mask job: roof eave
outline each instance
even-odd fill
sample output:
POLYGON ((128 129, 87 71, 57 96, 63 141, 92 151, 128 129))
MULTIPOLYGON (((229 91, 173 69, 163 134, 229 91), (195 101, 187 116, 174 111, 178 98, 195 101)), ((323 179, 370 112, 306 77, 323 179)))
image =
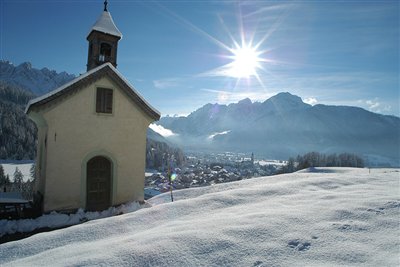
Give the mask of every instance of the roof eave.
POLYGON ((160 119, 161 113, 156 109, 149 104, 138 92, 118 71, 111 63, 108 62, 91 70, 58 88, 40 97, 38 97, 29 101, 25 109, 25 113, 28 114, 33 108, 38 107, 54 100, 58 98, 68 92, 72 90, 77 89, 82 87, 90 81, 93 77, 93 75, 98 74, 98 78, 100 78, 107 73, 109 73, 111 78, 116 82, 118 86, 122 88, 134 102, 138 104, 145 113, 151 118, 156 121, 160 119))
POLYGON ((90 35, 95 32, 101 33, 104 34, 118 38, 118 40, 121 40, 123 36, 122 34, 118 35, 112 34, 108 32, 103 31, 96 29, 91 29, 91 30, 87 36, 86 39, 89 40, 90 35))

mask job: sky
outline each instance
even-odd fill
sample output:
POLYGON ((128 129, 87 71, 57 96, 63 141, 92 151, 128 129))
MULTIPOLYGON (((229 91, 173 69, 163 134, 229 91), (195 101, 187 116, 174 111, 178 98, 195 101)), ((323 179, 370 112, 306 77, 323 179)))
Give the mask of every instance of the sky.
MULTIPOLYGON (((165 115, 185 115, 208 103, 230 104, 245 98, 261 102, 280 92, 289 92, 300 97, 309 104, 343 105, 358 106, 374 112, 400 116, 399 77, 399 1, 210 1, 204 0, 160 1, 109 0, 108 8, 116 25, 123 35, 118 47, 117 68, 146 99, 149 103, 165 115)), ((47 68, 79 75, 86 72, 88 45, 85 37, 103 10, 103 0, 31 0, 0 0, 0 58, 16 65, 29 61, 34 68, 47 68)))

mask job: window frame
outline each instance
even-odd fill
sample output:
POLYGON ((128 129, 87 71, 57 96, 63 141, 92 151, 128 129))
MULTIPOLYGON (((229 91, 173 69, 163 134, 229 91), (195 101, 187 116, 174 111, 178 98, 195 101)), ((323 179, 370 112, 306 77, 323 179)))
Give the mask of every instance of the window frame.
POLYGON ((113 115, 114 113, 114 90, 110 88, 99 86, 100 87, 96 87, 95 94, 95 105, 94 110, 95 108, 95 113, 101 115, 113 115), (108 99, 111 94, 111 100, 108 100, 108 99), (100 100, 99 98, 100 95, 100 100))

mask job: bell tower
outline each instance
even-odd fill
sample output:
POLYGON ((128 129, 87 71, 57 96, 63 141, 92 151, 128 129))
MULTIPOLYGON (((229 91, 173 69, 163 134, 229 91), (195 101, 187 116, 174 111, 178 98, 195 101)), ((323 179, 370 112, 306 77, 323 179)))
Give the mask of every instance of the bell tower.
POLYGON ((88 71, 107 62, 109 62, 115 66, 113 67, 117 67, 117 51, 118 41, 122 38, 122 34, 115 25, 112 18, 110 13, 107 9, 108 2, 105 0, 104 3, 104 10, 91 29, 87 37, 89 44, 88 52, 87 71, 88 71))

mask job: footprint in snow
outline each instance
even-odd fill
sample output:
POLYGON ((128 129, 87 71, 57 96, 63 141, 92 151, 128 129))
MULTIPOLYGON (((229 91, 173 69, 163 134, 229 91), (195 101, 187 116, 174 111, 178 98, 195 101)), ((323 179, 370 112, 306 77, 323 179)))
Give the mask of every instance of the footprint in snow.
POLYGON ((289 241, 288 244, 289 247, 295 249, 299 251, 304 251, 308 250, 311 246, 311 243, 307 241, 302 241, 298 239, 294 239, 289 241))
POLYGON ((398 210, 400 207, 400 201, 390 201, 388 202, 387 202, 382 206, 375 209, 369 208, 371 209, 367 209, 368 212, 373 212, 377 214, 384 214, 384 211, 387 210, 389 212, 394 209, 394 210, 398 210))
POLYGON ((357 225, 352 222, 344 224, 340 223, 333 223, 332 225, 338 229, 338 230, 343 231, 355 231, 353 232, 366 231, 367 229, 365 227, 357 225))
POLYGON ((254 261, 253 267, 260 267, 264 266, 262 261, 256 261, 255 263, 254 261))

